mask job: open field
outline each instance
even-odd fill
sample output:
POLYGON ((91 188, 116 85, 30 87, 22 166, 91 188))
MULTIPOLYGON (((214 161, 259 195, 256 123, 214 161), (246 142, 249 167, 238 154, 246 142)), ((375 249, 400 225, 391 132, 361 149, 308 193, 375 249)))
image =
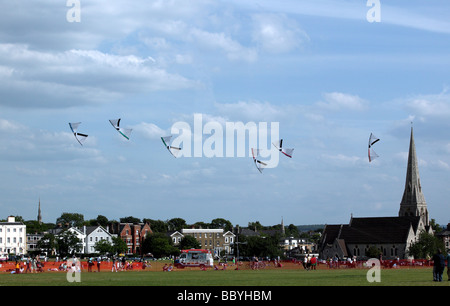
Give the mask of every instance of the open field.
POLYGON ((101 272, 88 272, 84 267, 80 275, 80 282, 67 282, 67 272, 46 271, 39 273, 12 274, 5 272, 0 273, 0 286, 450 286, 446 273, 444 273, 444 282, 438 283, 432 281, 432 267, 425 267, 386 269, 380 269, 380 283, 369 283, 366 276, 369 269, 358 268, 352 269, 348 268, 330 269, 325 266, 321 266, 316 270, 307 271, 297 264, 287 264, 280 268, 271 267, 259 270, 244 269, 236 270, 232 266, 225 270, 219 270, 209 269, 203 272, 198 268, 175 269, 171 272, 162 272, 162 262, 154 262, 151 268, 141 269, 135 269, 128 271, 111 272, 110 267, 103 265, 101 272))

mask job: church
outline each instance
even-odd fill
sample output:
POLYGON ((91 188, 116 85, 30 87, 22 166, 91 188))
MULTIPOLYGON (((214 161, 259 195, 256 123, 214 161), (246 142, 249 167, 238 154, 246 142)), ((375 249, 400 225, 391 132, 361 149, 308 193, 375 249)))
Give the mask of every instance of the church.
POLYGON ((406 177, 405 187, 398 215, 398 217, 375 217, 357 218, 351 217, 349 224, 331 225, 326 225, 322 236, 318 246, 319 250, 319 257, 323 259, 332 258, 336 256, 341 259, 345 258, 354 257, 361 259, 367 258, 366 252, 371 247, 375 247, 379 249, 384 259, 393 259, 397 258, 404 259, 408 258, 408 250, 410 245, 418 239, 419 235, 423 230, 432 234, 427 206, 421 186, 415 145, 413 133, 413 129, 411 127, 411 134, 406 177))

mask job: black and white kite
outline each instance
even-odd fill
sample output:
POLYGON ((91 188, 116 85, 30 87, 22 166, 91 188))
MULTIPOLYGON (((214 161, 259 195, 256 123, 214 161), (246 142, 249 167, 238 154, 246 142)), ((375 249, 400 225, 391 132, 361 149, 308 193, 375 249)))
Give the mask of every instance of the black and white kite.
POLYGON ((272 144, 278 149, 276 150, 278 150, 286 156, 290 158, 292 158, 292 154, 294 150, 293 148, 289 149, 284 148, 282 147, 283 141, 283 139, 282 139, 277 142, 272 144))
POLYGON ((369 162, 373 161, 375 158, 379 157, 375 152, 372 147, 375 143, 377 143, 380 139, 376 137, 376 136, 371 133, 369 138, 368 149, 368 156, 369 162))
POLYGON ((256 167, 261 174, 262 172, 267 165, 267 164, 263 162, 256 158, 259 156, 260 149, 256 149, 252 148, 252 153, 254 162, 256 167))
POLYGON ((80 144, 80 145, 84 145, 82 144, 88 136, 87 134, 79 133, 77 132, 78 128, 78 126, 82 123, 80 122, 76 123, 69 123, 70 128, 72 131, 75 137, 80 144))
POLYGON ((161 137, 161 139, 163 143, 169 152, 170 152, 176 159, 181 149, 180 147, 171 146, 170 143, 172 136, 167 136, 165 137, 161 137))
POLYGON ((118 119, 109 120, 109 121, 114 128, 124 137, 125 137, 128 141, 132 130, 133 129, 127 129, 120 127, 120 123, 121 119, 120 118, 118 119))

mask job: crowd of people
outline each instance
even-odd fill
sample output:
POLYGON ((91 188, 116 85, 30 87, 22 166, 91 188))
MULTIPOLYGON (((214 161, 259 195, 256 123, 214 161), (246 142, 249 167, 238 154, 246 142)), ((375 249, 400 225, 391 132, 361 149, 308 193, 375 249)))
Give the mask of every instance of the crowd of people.
MULTIPOLYGON (((111 263, 111 272, 132 270, 138 266, 144 270, 152 265, 149 261, 140 261, 138 265, 134 265, 134 262, 126 259, 126 257, 114 257, 105 259, 89 257, 84 265, 84 269, 87 264, 87 272, 101 272, 102 262, 108 263, 107 268, 111 263)), ((47 262, 47 257, 34 256, 26 258, 26 260, 15 260, 14 268, 6 270, 12 274, 31 273, 44 272, 44 268, 47 262)), ((429 260, 433 267, 433 281, 439 282, 443 281, 443 276, 446 267, 448 280, 450 282, 450 252, 445 254, 440 250, 429 260)), ((56 258, 56 261, 45 269, 49 271, 68 271, 81 272, 81 260, 75 257, 62 259, 56 258), (59 262, 59 266, 54 264, 59 262)), ((316 270, 319 263, 318 257, 312 255, 306 255, 300 263, 305 270, 316 270)), ((343 264, 338 258, 329 258, 325 261, 329 268, 338 268, 343 264)), ((356 259, 349 258, 345 263, 346 267, 356 267, 356 259)), ((213 270, 226 270, 228 263, 222 263, 220 269, 216 264, 213 270)), ((165 264, 162 269, 169 272, 173 270, 173 264, 165 264)), ((282 267, 281 261, 275 259, 274 264, 277 267, 282 267)), ((253 259, 253 264, 259 264, 258 259, 253 259)), ((233 259, 233 265, 235 264, 233 259)))

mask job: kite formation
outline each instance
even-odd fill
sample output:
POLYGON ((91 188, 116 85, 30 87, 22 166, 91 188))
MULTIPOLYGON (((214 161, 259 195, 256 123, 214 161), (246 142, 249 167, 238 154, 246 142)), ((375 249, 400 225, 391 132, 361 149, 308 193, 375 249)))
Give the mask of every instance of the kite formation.
MULTIPOLYGON (((121 118, 117 119, 113 119, 109 120, 114 129, 125 138, 129 141, 132 130, 131 128, 124 128, 120 126, 121 118)), ((171 155, 177 158, 182 149, 182 148, 171 145, 171 141, 173 136, 171 135, 169 136, 161 137, 162 142, 171 155)), ((254 163, 256 167, 260 173, 269 165, 260 159, 260 153, 261 149, 252 148, 252 155, 254 163)), ((368 151, 368 158, 370 163, 379 156, 375 152, 372 147, 376 143, 381 140, 371 133, 369 138, 368 151)), ((81 146, 88 136, 87 134, 81 133, 78 132, 78 128, 82 122, 78 122, 76 123, 69 123, 70 128, 76 139, 81 146)), ((287 157, 292 158, 294 148, 283 148, 283 138, 278 141, 273 143, 274 147, 280 152, 287 157)))

